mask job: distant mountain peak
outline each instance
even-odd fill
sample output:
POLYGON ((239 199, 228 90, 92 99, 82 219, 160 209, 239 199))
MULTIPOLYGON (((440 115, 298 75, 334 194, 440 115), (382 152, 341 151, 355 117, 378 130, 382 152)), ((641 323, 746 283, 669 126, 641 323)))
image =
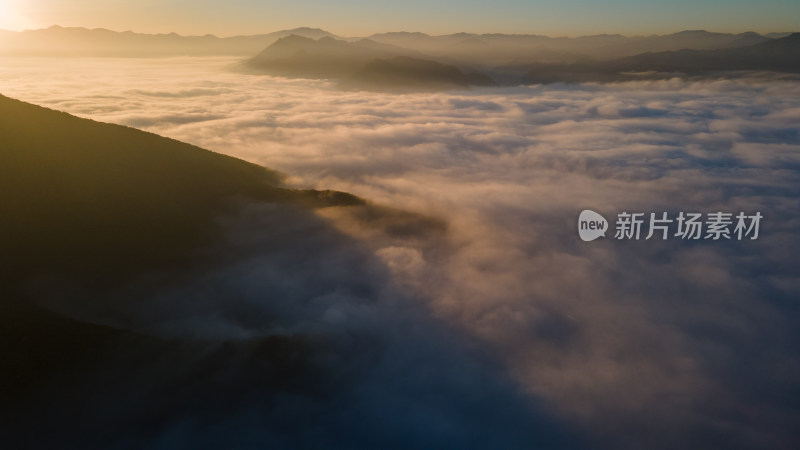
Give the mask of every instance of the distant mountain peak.
POLYGON ((308 43, 312 43, 316 41, 314 39, 293 34, 280 38, 271 45, 272 46, 288 44, 299 43, 305 44, 308 43))
POLYGON ((684 30, 673 34, 676 36, 683 35, 698 35, 703 34, 703 35, 707 34, 711 34, 709 31, 700 29, 698 30, 684 30))
POLYGON ((327 32, 319 28, 305 27, 299 27, 286 31, 305 32, 320 32, 327 33, 327 32))
POLYGON ((398 32, 393 32, 377 33, 371 36, 395 36, 416 37, 429 37, 430 35, 420 32, 397 31, 398 32))
POLYGON ((772 39, 753 46, 751 48, 764 49, 775 49, 790 50, 794 51, 795 57, 800 56, 799 51, 800 53, 800 32, 795 32, 782 38, 772 39))

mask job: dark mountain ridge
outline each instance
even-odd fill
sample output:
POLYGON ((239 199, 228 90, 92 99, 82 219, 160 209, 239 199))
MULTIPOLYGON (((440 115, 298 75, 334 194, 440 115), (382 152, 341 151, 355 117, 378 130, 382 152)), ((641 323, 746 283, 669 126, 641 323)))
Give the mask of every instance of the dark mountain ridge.
MULTIPOLYGON (((218 221, 252 203, 273 205, 288 225, 266 230, 284 236, 298 219, 317 232, 338 236, 310 211, 314 208, 337 205, 363 205, 363 201, 351 195, 332 191, 294 190, 280 187, 281 176, 274 171, 174 140, 119 125, 101 123, 0 96, 0 223, 0 357, 4 362, 0 377, 0 441, 15 448, 49 448, 63 446, 65 442, 84 448, 107 448, 124 439, 145 438, 158 421, 176 413, 176 404, 196 405, 204 390, 187 396, 170 390, 169 380, 199 381, 210 372, 258 354, 261 361, 269 361, 269 369, 245 362, 238 381, 274 392, 287 389, 288 381, 305 371, 306 363, 288 354, 302 355, 306 338, 270 336, 228 343, 223 353, 199 339, 170 339, 138 332, 133 325, 152 326, 152 317, 145 311, 163 308, 152 298, 166 285, 203 277, 204 271, 242 252, 231 245, 218 221), (166 358, 186 372, 163 372, 158 366, 166 358), (115 405, 98 414, 94 406, 113 396, 115 405), (124 393, 143 388, 149 394, 128 399, 124 393), (83 316, 109 319, 114 325, 84 320, 83 316), (205 363, 197 365, 197 355, 209 355, 205 363), (136 318, 138 308, 150 319, 136 318), (140 425, 126 429, 129 419, 140 425), (258 374, 258 380, 246 377, 245 373, 258 374)), ((203 400, 209 411, 223 412, 225 406, 211 396, 203 400)), ((197 293, 187 305, 202 302, 197 293)), ((223 383, 234 397, 236 388, 223 383)), ((236 299, 225 297, 228 305, 236 299)), ((197 307, 188 306, 191 315, 197 307)))
MULTIPOLYGON (((409 341, 408 331, 428 320, 398 302, 396 306, 378 304, 391 281, 387 267, 374 253, 318 215, 314 208, 337 207, 361 227, 400 241, 444 231, 441 221, 369 204, 349 194, 333 191, 295 190, 281 187, 279 173, 184 143, 123 126, 100 123, 0 96, 0 360, 0 442, 3 448, 319 448, 391 448, 394 438, 362 440, 374 427, 341 416, 342 402, 357 405, 349 417, 362 418, 376 409, 359 405, 364 385, 375 386, 393 335, 374 331, 372 323, 327 322, 325 312, 347 300, 362 310, 391 307, 381 328, 397 327, 400 344, 409 341), (187 421, 192 424, 187 432, 180 431, 187 421)), ((416 433, 415 425, 403 425, 402 433, 416 433)), ((444 442, 461 438, 456 429, 444 442)), ((464 413, 470 418, 482 403, 464 413)), ((513 399, 516 393, 497 386, 513 399)), ((394 378, 387 389, 394 393, 394 378)))
POLYGON ((529 34, 504 34, 500 33, 478 34, 461 33, 446 35, 432 36, 421 33, 379 33, 369 37, 374 40, 414 49, 436 57, 447 57, 462 62, 479 62, 506 63, 513 60, 525 60, 532 61, 531 56, 545 53, 589 56, 597 60, 605 60, 629 56, 649 51, 679 50, 684 48, 701 49, 717 49, 751 45, 771 39, 753 32, 737 33, 715 33, 702 30, 690 30, 666 35, 636 36, 624 36, 616 34, 570 37, 553 37, 529 34))
POLYGON ((678 76, 708 77, 731 76, 736 72, 747 73, 755 72, 800 73, 800 33, 794 33, 788 36, 744 47, 729 48, 713 50, 697 50, 687 49, 663 52, 651 52, 604 62, 589 62, 570 64, 533 64, 523 79, 523 83, 575 82, 594 81, 623 81, 641 79, 654 79, 678 76))
POLYGON ((274 171, 177 141, 123 126, 95 122, 0 96, 0 141, 4 142, 0 149, 0 213, 6 238, 0 241, 0 276, 5 283, 16 284, 31 274, 68 271, 74 275, 108 273, 108 278, 145 267, 168 265, 191 257, 189 250, 214 237, 209 219, 224 212, 235 198, 242 198, 303 203, 318 195, 311 191, 296 191, 280 187, 280 176, 274 171))
POLYGON ((417 56, 417 52, 387 44, 383 44, 367 39, 351 42, 325 37, 316 40, 295 35, 291 35, 280 39, 264 49, 254 57, 244 62, 245 68, 274 75, 314 78, 340 78, 353 75, 371 60, 378 58, 388 58, 398 56, 417 56))
POLYGON ((474 73, 465 73, 455 66, 444 65, 434 61, 399 56, 388 59, 377 59, 368 63, 359 71, 350 77, 343 80, 340 85, 345 88, 400 92, 429 91, 455 89, 463 89, 473 86, 495 86, 494 80, 485 75, 474 73))
POLYGON ((244 61, 243 66, 254 72, 283 76, 311 78, 339 79, 341 88, 389 91, 409 91, 466 88, 473 85, 490 86, 495 84, 489 77, 476 73, 465 74, 457 67, 426 59, 414 51, 368 39, 347 42, 326 37, 315 40, 298 36, 288 36, 277 41, 249 60, 244 61))
POLYGON ((749 46, 711 50, 682 49, 677 51, 657 52, 651 52, 613 61, 608 65, 621 67, 621 70, 695 71, 718 70, 766 70, 795 71, 800 69, 800 33, 795 33, 783 38, 767 41, 749 46))

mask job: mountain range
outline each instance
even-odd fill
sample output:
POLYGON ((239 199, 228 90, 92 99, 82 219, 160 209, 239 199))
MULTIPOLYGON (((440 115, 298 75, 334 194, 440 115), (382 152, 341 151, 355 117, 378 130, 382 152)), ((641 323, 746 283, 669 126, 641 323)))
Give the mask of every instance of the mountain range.
POLYGON ((449 35, 431 36, 420 33, 383 33, 370 36, 372 40, 404 47, 427 53, 432 56, 452 58, 462 63, 476 63, 487 62, 498 63, 516 60, 531 60, 535 57, 537 61, 554 62, 562 62, 572 60, 603 60, 629 56, 648 51, 659 51, 678 50, 687 48, 698 49, 718 49, 750 45, 766 41, 769 37, 750 32, 736 34, 708 32, 701 30, 662 35, 642 36, 602 35, 583 36, 572 38, 534 35, 478 34, 461 33, 449 35))
POLYGON ((534 64, 529 66, 529 70, 523 78, 523 84, 556 82, 613 81, 666 78, 677 76, 706 77, 735 76, 739 73, 765 72, 800 73, 800 33, 794 33, 787 36, 747 46, 712 50, 698 50, 688 49, 660 52, 648 52, 633 56, 607 61, 574 63, 570 64, 534 64))
POLYGON ((201 36, 183 36, 175 33, 163 34, 151 34, 135 33, 131 31, 118 32, 100 28, 94 29, 53 26, 48 28, 18 32, 5 31, 0 33, 0 55, 14 56, 71 57, 152 57, 175 56, 210 56, 214 55, 251 56, 278 39, 290 35, 304 36, 316 39, 333 35, 323 30, 312 28, 299 28, 255 35, 226 37, 219 37, 209 34, 201 36))
MULTIPOLYGON (((252 58, 245 61, 246 67, 258 72, 284 76, 339 79, 342 87, 361 89, 399 91, 464 88, 471 86, 494 86, 498 80, 507 85, 564 82, 598 81, 603 82, 661 78, 679 76, 707 77, 712 76, 732 76, 732 72, 775 72, 792 73, 800 71, 800 32, 780 38, 772 39, 753 34, 733 35, 722 35, 699 32, 688 32, 669 37, 679 43, 705 36, 711 41, 704 45, 711 48, 726 43, 727 47, 712 49, 686 49, 644 53, 610 60, 582 60, 571 62, 540 61, 529 63, 518 62, 494 66, 484 60, 482 64, 447 64, 454 56, 437 58, 405 47, 364 39, 352 42, 325 37, 316 40, 297 36, 290 36, 280 39, 252 58), (757 43, 743 45, 752 41, 757 43), (481 73, 476 67, 488 74, 481 73)), ((376 37, 401 45, 430 39, 416 34, 393 35, 376 37)), ((613 35, 602 39, 616 40, 613 35)))
POLYGON ((369 39, 363 39, 351 42, 325 37, 316 40, 294 35, 280 39, 243 64, 246 69, 254 72, 282 76, 331 79, 339 79, 341 87, 349 89, 361 89, 385 91, 417 91, 466 88, 472 85, 483 86, 493 86, 495 81, 485 75, 474 73, 464 73, 457 67, 426 59, 418 52, 389 44, 379 43, 369 39))
POLYGON ((198 56, 221 55, 245 57, 237 67, 251 73, 295 77, 334 79, 343 87, 351 89, 402 91, 463 88, 471 86, 512 85, 557 82, 618 81, 679 76, 732 76, 732 72, 755 71, 798 73, 798 33, 716 33, 700 30, 683 31, 675 34, 644 36, 598 35, 569 38, 528 35, 459 33, 439 36, 408 32, 378 33, 365 38, 342 38, 320 29, 300 28, 258 35, 226 37, 116 32, 103 29, 65 28, 54 26, 47 29, 0 33, 0 55, 71 56, 198 56))
MULTIPOLYGON (((772 33, 765 35, 750 32, 734 34, 696 30, 664 35, 639 36, 601 35, 573 37, 552 37, 528 34, 482 34, 462 33, 434 36, 422 33, 404 32, 380 33, 365 37, 371 41, 401 47, 434 57, 460 63, 525 61, 532 62, 534 57, 538 60, 561 62, 585 59, 613 59, 650 51, 664 51, 686 49, 708 50, 750 45, 776 38, 784 37, 791 33, 772 33)), ((317 40, 325 36, 353 43, 363 39, 337 36, 321 29, 304 27, 262 34, 222 37, 207 34, 202 36, 184 36, 173 33, 165 34, 146 34, 129 31, 118 32, 100 28, 95 29, 53 26, 49 28, 16 32, 0 30, 0 55, 71 56, 107 56, 128 57, 202 55, 252 56, 279 39, 291 35, 305 37, 317 40)))

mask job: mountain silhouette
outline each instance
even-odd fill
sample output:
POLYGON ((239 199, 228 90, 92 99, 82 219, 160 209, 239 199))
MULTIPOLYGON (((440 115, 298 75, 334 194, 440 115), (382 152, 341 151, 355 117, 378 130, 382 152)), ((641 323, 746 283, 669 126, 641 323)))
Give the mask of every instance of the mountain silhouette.
MULTIPOLYGON (((58 448, 249 447, 270 448, 277 442, 302 442, 311 420, 335 434, 342 426, 339 407, 372 366, 384 343, 356 327, 317 333, 315 328, 292 329, 293 319, 282 308, 298 309, 309 322, 325 322, 314 317, 346 295, 368 307, 390 278, 381 260, 315 213, 317 208, 345 205, 355 221, 374 230, 384 227, 397 237, 444 229, 442 224, 413 214, 372 205, 344 192, 284 189, 280 175, 268 169, 167 138, 123 126, 101 123, 0 96, 0 321, 0 440, 5 448, 58 448), (200 437, 194 432, 174 442, 171 436, 188 418, 209 431, 200 437)), ((330 443, 328 431, 308 442, 330 443)), ((340 447, 351 447, 354 440, 343 439, 340 447)))
POLYGON ((476 73, 464 73, 457 67, 425 59, 415 51, 369 39, 362 39, 351 42, 325 37, 316 40, 293 35, 280 39, 252 58, 243 63, 248 70, 267 74, 292 77, 338 79, 340 87, 352 89, 395 91, 435 90, 461 88, 472 86, 490 86, 495 84, 488 76, 476 73))
POLYGON ((5 368, 0 372, 0 401, 5 405, 0 416, 0 435, 4 430, 10 405, 31 393, 41 381, 63 367, 71 367, 82 358, 88 358, 110 339, 135 339, 131 333, 66 317, 38 306, 37 299, 56 296, 60 302, 82 309, 123 307, 110 292, 148 273, 178 274, 210 262, 204 250, 222 243, 222 231, 215 221, 246 201, 288 205, 299 213, 320 207, 364 203, 352 195, 332 191, 294 190, 280 187, 280 175, 268 169, 167 138, 123 126, 100 123, 0 96, 0 208, 1 225, 0 254, 0 353, 5 368))
POLYGON ((624 70, 690 71, 733 70, 800 71, 800 33, 795 33, 786 37, 763 42, 753 45, 742 47, 713 50, 698 50, 686 49, 677 51, 661 52, 655 53, 651 52, 613 61, 608 65, 624 70))
POLYGON ((379 59, 371 61, 362 69, 341 82, 341 86, 347 88, 388 91, 413 91, 440 90, 465 88, 471 86, 491 86, 495 85, 492 79, 485 75, 472 73, 467 75, 454 66, 445 65, 435 61, 399 56, 388 59, 379 59))
POLYGON ((325 30, 305 27, 247 36, 235 36, 222 38, 209 34, 201 36, 182 36, 175 33, 163 34, 153 34, 135 33, 130 31, 118 32, 105 29, 90 29, 75 27, 54 26, 44 29, 17 32, 4 32, 0 44, 0 54, 11 55, 55 56, 142 57, 165 56, 192 56, 225 55, 239 56, 252 55, 278 39, 291 35, 297 35, 316 39, 335 36, 325 30))
POLYGON ((769 72, 796 73, 800 72, 800 33, 794 33, 783 38, 772 39, 749 46, 711 50, 695 50, 685 49, 676 51, 650 52, 609 61, 575 63, 577 64, 533 64, 523 78, 523 83, 575 82, 594 81, 604 82, 634 80, 634 79, 671 77, 679 75, 699 77, 718 76, 732 76, 737 72, 769 72))
POLYGON ((136 270, 140 267, 169 264, 186 256, 185 251, 208 238, 208 217, 222 213, 232 197, 243 197, 275 201, 305 202, 315 195, 312 191, 289 190, 280 187, 280 176, 271 170, 183 143, 131 128, 83 119, 0 96, 0 135, 4 144, 0 148, 0 192, 4 193, 0 207, 6 239, 0 240, 0 271, 10 282, 31 273, 67 269, 74 273, 136 270))
MULTIPOLYGON (((665 35, 639 36, 626 36, 610 34, 568 38, 536 35, 492 33, 484 34, 462 33, 434 36, 416 32, 397 32, 379 33, 368 37, 372 42, 405 48, 405 52, 377 55, 373 57, 409 56, 430 58, 457 65, 507 64, 513 61, 526 62, 569 62, 591 57, 596 60, 609 60, 644 53, 688 49, 705 50, 729 48, 751 45, 773 38, 785 37, 789 33, 772 33, 766 36, 751 32, 735 34, 691 30, 665 35)), ((0 31, 0 55, 134 57, 226 55, 238 56, 254 55, 280 38, 295 35, 317 40, 326 37, 343 39, 321 29, 305 27, 262 34, 219 37, 209 34, 201 36, 182 36, 175 33, 161 34, 147 34, 128 31, 118 32, 100 28, 95 29, 53 26, 48 28, 18 32, 0 31)), ((360 39, 346 39, 347 42, 356 42, 360 39)))
POLYGON ((372 59, 399 56, 413 56, 416 52, 391 45, 383 44, 367 39, 351 42, 325 37, 316 40, 295 35, 291 35, 280 39, 244 63, 247 68, 260 72, 275 75, 314 78, 340 78, 353 75, 372 59))
POLYGON ((665 51, 687 49, 718 49, 753 45, 770 39, 752 32, 735 34, 727 33, 714 33, 701 30, 691 30, 665 35, 639 36, 624 36, 616 34, 607 34, 569 38, 522 34, 515 35, 498 33, 481 34, 458 33, 449 35, 431 36, 426 34, 401 32, 373 34, 370 38, 377 41, 413 49, 436 58, 445 58, 450 62, 465 64, 506 64, 513 61, 524 62, 554 62, 571 61, 589 58, 596 60, 609 60, 651 51, 665 51))

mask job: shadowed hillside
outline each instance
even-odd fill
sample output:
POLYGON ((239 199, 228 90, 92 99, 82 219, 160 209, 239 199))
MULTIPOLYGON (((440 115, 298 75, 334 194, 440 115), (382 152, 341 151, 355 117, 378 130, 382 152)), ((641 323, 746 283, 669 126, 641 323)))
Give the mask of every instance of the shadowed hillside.
POLYGON ((0 96, 0 135, 3 145, 0 149, 0 193, 0 212, 5 238, 0 243, 0 266, 4 279, 17 280, 29 274, 52 270, 95 273, 99 271, 117 274, 144 266, 169 264, 192 256, 186 251, 210 238, 209 219, 224 212, 237 199, 249 198, 285 201, 309 201, 315 193, 280 189, 280 175, 267 169, 187 144, 123 126, 94 122, 0 96))
MULTIPOLYGON (((218 219, 235 213, 247 202, 282 205, 286 223, 303 223, 322 234, 337 235, 309 212, 311 207, 364 204, 349 194, 330 191, 302 191, 279 188, 280 176, 273 171, 184 143, 126 127, 95 122, 0 96, 0 230, 0 357, 4 362, 0 377, 0 441, 54 445, 61 438, 72 435, 81 443, 85 437, 75 423, 57 416, 88 398, 77 395, 96 388, 116 397, 113 378, 90 381, 85 376, 101 365, 114 373, 131 372, 169 354, 176 364, 187 363, 195 352, 208 352, 207 346, 143 335, 128 329, 83 321, 80 317, 114 318, 107 313, 116 309, 136 329, 135 305, 148 302, 165 283, 177 282, 243 252, 227 243, 218 219), (54 408, 51 414, 42 414, 38 397, 51 390, 56 397, 47 402, 54 408), (35 435, 31 423, 54 428, 54 435, 35 435), (148 278, 152 286, 125 292, 148 278), (116 356, 121 347, 131 352, 131 358, 116 356)), ((304 345, 300 339, 267 337, 244 341, 207 361, 212 365, 237 353, 257 352, 272 363, 268 370, 250 368, 270 389, 283 389, 290 370, 296 375, 302 362, 291 354, 304 345)), ((120 416, 102 420, 88 407, 75 409, 76 421, 120 420, 120 416)), ((96 445, 114 437, 112 429, 92 433, 96 445)), ((283 225, 263 230, 286 235, 283 225)), ((188 368, 184 376, 197 376, 198 368, 188 368)), ((124 417, 135 419, 135 408, 124 417)))
POLYGON ((64 448, 422 448, 519 448, 523 442, 555 448, 574 446, 575 439, 518 392, 496 365, 473 353, 452 330, 439 328, 394 285, 386 265, 361 243, 339 231, 311 209, 321 207, 358 225, 363 232, 384 235, 388 246, 442 236, 446 229, 440 221, 373 205, 342 192, 284 189, 273 171, 183 143, 121 126, 99 123, 0 96, 0 270, 0 361, 0 447, 17 449, 64 448), (441 411, 453 426, 432 430, 425 421, 410 419, 441 411), (463 383, 465 366, 476 380, 463 383), (423 366, 425 375, 405 377, 423 366))
POLYGON ((461 89, 471 86, 491 86, 495 83, 487 76, 480 74, 466 74, 454 66, 447 66, 434 61, 405 57, 397 57, 389 59, 380 59, 372 61, 352 76, 342 81, 341 86, 346 88, 389 91, 415 91, 461 89))

